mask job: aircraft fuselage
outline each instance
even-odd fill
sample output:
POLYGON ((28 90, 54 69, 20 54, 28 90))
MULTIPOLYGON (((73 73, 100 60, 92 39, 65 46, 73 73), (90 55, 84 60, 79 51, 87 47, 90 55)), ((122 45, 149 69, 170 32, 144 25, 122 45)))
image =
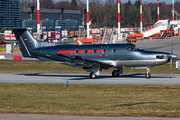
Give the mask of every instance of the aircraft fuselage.
POLYGON ((169 61, 169 57, 170 53, 151 51, 147 51, 140 48, 133 44, 96 44, 92 45, 61 45, 49 47, 46 47, 36 48, 29 51, 35 56, 39 56, 53 60, 60 61, 67 64, 69 61, 66 59, 59 56, 56 54, 59 53, 68 56, 73 57, 77 56, 82 58, 85 59, 89 59, 98 61, 102 61, 106 63, 111 64, 115 67, 121 66, 130 67, 134 67, 132 66, 139 67, 143 67, 161 65, 166 63, 169 61))

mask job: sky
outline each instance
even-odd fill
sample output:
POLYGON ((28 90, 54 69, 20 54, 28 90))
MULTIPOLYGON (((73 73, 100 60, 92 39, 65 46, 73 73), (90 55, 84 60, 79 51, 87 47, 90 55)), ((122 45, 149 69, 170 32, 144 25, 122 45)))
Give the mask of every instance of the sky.
MULTIPOLYGON (((142 0, 142 3, 146 2, 149 3, 149 2, 156 3, 158 1, 156 0, 142 0)), ((165 2, 167 4, 172 4, 172 0, 159 0, 159 2, 165 2)), ((120 0, 122 3, 125 3, 129 1, 129 0, 120 0)), ((55 2, 62 1, 68 1, 66 0, 54 0, 55 2)), ((132 3, 136 3, 134 2, 138 0, 130 0, 132 3)), ((180 1, 180 0, 174 0, 174 2, 179 1, 180 1)), ((83 0, 81 1, 85 1, 87 0, 83 0)), ((105 1, 107 0, 103 0, 101 1, 105 1)), ((70 1, 72 0, 67 0, 70 1)), ((114 0, 114 1, 115 1, 116 0, 114 0)), ((118 0, 117 0, 117 1, 118 1, 118 0)))

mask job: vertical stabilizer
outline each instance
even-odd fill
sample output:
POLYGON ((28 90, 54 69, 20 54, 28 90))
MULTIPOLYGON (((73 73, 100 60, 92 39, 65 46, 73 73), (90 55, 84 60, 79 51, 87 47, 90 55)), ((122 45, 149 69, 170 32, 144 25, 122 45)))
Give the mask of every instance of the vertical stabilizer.
POLYGON ((36 43, 37 45, 37 40, 35 39, 34 38, 29 31, 30 30, 32 29, 30 28, 7 28, 14 31, 12 32, 16 35, 15 36, 18 43, 23 56, 26 57, 34 57, 30 54, 29 50, 35 48, 36 43))

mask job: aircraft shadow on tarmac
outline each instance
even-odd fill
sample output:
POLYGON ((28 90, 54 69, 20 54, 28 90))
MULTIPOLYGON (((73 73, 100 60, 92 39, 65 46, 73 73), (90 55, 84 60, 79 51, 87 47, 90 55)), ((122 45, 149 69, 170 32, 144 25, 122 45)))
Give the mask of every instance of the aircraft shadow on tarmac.
MULTIPOLYGON (((33 76, 37 77, 35 76, 46 77, 57 77, 61 78, 61 77, 65 78, 69 78, 71 80, 85 80, 90 79, 89 75, 85 74, 80 74, 82 75, 78 74, 79 75, 75 74, 43 74, 36 73, 32 74, 18 74, 21 75, 29 76, 33 76)), ((126 78, 133 78, 131 79, 135 78, 139 78, 144 79, 142 78, 146 79, 144 74, 138 73, 136 74, 127 74, 121 75, 118 77, 113 77, 109 74, 106 75, 104 74, 99 75, 97 79, 98 79, 111 78, 111 79, 114 78, 112 79, 119 78, 119 79, 126 78)), ((149 79, 154 78, 174 78, 173 76, 169 75, 151 75, 153 76, 149 79)), ((96 79, 92 79, 92 80, 96 80, 96 79)))

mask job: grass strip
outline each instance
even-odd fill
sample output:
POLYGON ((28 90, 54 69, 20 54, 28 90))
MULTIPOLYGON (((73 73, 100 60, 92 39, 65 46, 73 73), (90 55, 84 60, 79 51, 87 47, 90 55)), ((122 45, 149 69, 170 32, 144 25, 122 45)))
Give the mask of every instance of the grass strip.
MULTIPOLYGON (((85 72, 85 70, 74 67, 69 66, 61 64, 56 63, 38 62, 25 62, 21 61, 23 62, 0 62, 0 73, 59 73, 61 74, 72 73, 87 74, 87 72, 85 72), (59 72, 59 68, 61 67, 61 72, 59 72)), ((166 65, 151 67, 151 69, 150 67, 151 73, 155 73, 168 74, 170 73, 170 65, 168 64, 164 64, 166 65)), ((146 73, 146 69, 132 69, 129 67, 125 67, 123 70, 124 73, 122 74, 130 74, 141 73, 145 74, 146 73)), ((111 74, 113 70, 113 68, 107 70, 103 70, 99 73, 102 74, 111 74)), ((173 66, 173 74, 180 74, 180 71, 175 69, 175 63, 173 66)))
POLYGON ((43 114, 66 115, 77 115, 100 116, 146 116, 169 117, 180 117, 180 85, 107 85, 95 84, 91 85, 87 84, 69 84, 69 87, 66 87, 66 84, 60 84, 56 83, 50 84, 35 84, 13 83, 0 83, 0 113, 13 113, 36 114, 43 114))

